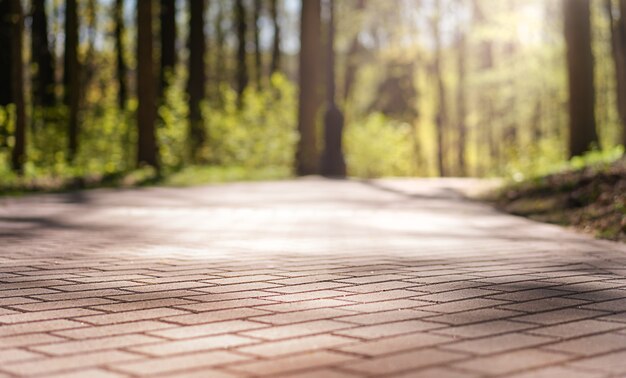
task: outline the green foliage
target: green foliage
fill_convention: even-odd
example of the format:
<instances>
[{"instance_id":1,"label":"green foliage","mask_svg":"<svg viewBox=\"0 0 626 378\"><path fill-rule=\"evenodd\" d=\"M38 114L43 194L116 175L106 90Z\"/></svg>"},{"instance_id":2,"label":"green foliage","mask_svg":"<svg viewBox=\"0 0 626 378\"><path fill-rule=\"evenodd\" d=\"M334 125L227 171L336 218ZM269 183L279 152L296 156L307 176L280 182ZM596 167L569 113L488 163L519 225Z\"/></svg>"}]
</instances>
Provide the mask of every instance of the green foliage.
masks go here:
<instances>
[{"instance_id":1,"label":"green foliage","mask_svg":"<svg viewBox=\"0 0 626 378\"><path fill-rule=\"evenodd\" d=\"M236 92L226 85L220 89L223 102L221 106L206 102L202 108L209 138L206 149L206 160L213 164L227 166L239 166L252 169L264 167L291 169L295 152L296 135L296 89L283 75L273 75L270 90L260 91L251 88L246 91L242 108L238 110Z\"/></svg>"},{"instance_id":2,"label":"green foliage","mask_svg":"<svg viewBox=\"0 0 626 378\"><path fill-rule=\"evenodd\" d=\"M363 121L350 123L346 128L345 135L346 160L350 176L369 178L385 176L410 176L415 174L413 147L411 143L411 126L406 123L391 120L379 113L368 115Z\"/></svg>"}]
</instances>

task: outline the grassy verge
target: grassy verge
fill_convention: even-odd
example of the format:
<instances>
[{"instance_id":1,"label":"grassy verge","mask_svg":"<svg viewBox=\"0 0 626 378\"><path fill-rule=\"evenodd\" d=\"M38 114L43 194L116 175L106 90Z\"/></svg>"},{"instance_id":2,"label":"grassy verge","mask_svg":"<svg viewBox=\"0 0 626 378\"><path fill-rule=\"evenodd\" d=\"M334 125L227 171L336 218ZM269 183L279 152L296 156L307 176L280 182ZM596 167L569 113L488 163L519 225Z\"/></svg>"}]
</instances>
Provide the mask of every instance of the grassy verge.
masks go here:
<instances>
[{"instance_id":1,"label":"grassy verge","mask_svg":"<svg viewBox=\"0 0 626 378\"><path fill-rule=\"evenodd\" d=\"M572 226L601 238L626 242L626 157L615 160L601 162L595 161L581 167L580 161L560 172L532 179L508 186L497 195L496 202L499 208L510 213L528 217L535 220L563 225Z\"/></svg>"},{"instance_id":2,"label":"grassy verge","mask_svg":"<svg viewBox=\"0 0 626 378\"><path fill-rule=\"evenodd\" d=\"M158 174L154 169L146 168L125 172L118 172L107 174L98 174L77 176L73 175L64 175L31 177L5 176L4 179L0 178L0 196L18 196L30 193L51 193L94 188L118 188L141 187L157 185L175 187L182 187L215 183L241 181L251 181L285 179L291 176L291 172L286 167L269 167L257 169L238 167L191 166L178 170Z\"/></svg>"}]
</instances>

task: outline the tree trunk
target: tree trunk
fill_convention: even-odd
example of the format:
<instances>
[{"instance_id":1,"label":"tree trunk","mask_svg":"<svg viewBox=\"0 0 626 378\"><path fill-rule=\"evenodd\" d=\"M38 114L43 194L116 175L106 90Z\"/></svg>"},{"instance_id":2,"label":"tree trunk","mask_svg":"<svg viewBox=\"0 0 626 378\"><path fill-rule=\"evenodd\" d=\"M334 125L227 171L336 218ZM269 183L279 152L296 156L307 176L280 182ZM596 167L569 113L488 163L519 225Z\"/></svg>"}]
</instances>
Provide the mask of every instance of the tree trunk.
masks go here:
<instances>
[{"instance_id":1,"label":"tree trunk","mask_svg":"<svg viewBox=\"0 0 626 378\"><path fill-rule=\"evenodd\" d=\"M189 76L187 85L187 89L189 98L189 130L188 134L191 160L197 163L201 158L200 153L205 140L205 133L201 110L201 103L205 97L205 85L206 81L205 66L205 57L206 47L204 31L204 16L206 4L205 0L189 0L190 14L191 12L189 39L188 45L189 49Z\"/></svg>"},{"instance_id":2,"label":"tree trunk","mask_svg":"<svg viewBox=\"0 0 626 378\"><path fill-rule=\"evenodd\" d=\"M235 9L236 17L237 37L238 43L237 50L236 89L238 96L238 105L240 108L243 104L243 96L249 80L246 59L246 37L247 33L246 12L243 0L236 0Z\"/></svg>"},{"instance_id":3,"label":"tree trunk","mask_svg":"<svg viewBox=\"0 0 626 378\"><path fill-rule=\"evenodd\" d=\"M434 74L436 79L437 95L436 129L437 147L437 164L440 177L448 176L445 165L445 152L444 137L446 121L446 102L445 85L443 81L443 74L441 66L442 55L441 48L441 32L440 28L441 8L441 2L437 2L436 14L432 22L432 28L435 41L435 55L433 64Z\"/></svg>"},{"instance_id":4,"label":"tree trunk","mask_svg":"<svg viewBox=\"0 0 626 378\"><path fill-rule=\"evenodd\" d=\"M10 49L11 51L11 59L12 95L15 105L15 139L11 157L11 165L13 170L18 173L22 173L26 155L25 147L26 129L24 91L23 70L23 59L22 55L24 20L21 4L21 0L8 0L10 3L10 10L12 26L12 33Z\"/></svg>"},{"instance_id":5,"label":"tree trunk","mask_svg":"<svg viewBox=\"0 0 626 378\"><path fill-rule=\"evenodd\" d=\"M324 120L324 148L322 156L321 169L321 173L326 176L335 177L346 177L346 166L342 148L342 142L344 123L344 118L342 113L336 104L335 97L335 63L334 40L335 36L334 13L334 0L328 0L329 7L328 11L329 17L327 31L327 66L326 70L327 78L327 108Z\"/></svg>"},{"instance_id":6,"label":"tree trunk","mask_svg":"<svg viewBox=\"0 0 626 378\"><path fill-rule=\"evenodd\" d=\"M3 53L0 56L0 106L5 106L12 103L12 69L11 64L12 58L11 54ZM2 0L0 3L0 46L11 46L12 42L12 31L13 27L11 21L11 2L8 0Z\"/></svg>"},{"instance_id":7,"label":"tree trunk","mask_svg":"<svg viewBox=\"0 0 626 378\"><path fill-rule=\"evenodd\" d=\"M159 97L163 97L163 92L167 86L176 64L176 0L160 0L160 23L161 29L160 34L161 48ZM194 1L190 1L190 7L193 8ZM194 15L192 8L191 13L192 20Z\"/></svg>"},{"instance_id":8,"label":"tree trunk","mask_svg":"<svg viewBox=\"0 0 626 378\"><path fill-rule=\"evenodd\" d=\"M64 104L69 107L69 114L68 135L69 139L68 148L68 161L72 162L78 150L78 139L79 129L78 118L80 95L80 64L78 58L78 45L79 39L78 32L79 24L78 26L77 4L76 0L67 0L65 12L65 41L64 64Z\"/></svg>"},{"instance_id":9,"label":"tree trunk","mask_svg":"<svg viewBox=\"0 0 626 378\"><path fill-rule=\"evenodd\" d=\"M124 31L124 0L115 0L114 16L115 28L114 33L116 53L116 69L117 71L116 78L118 82L118 105L120 109L125 109L128 94L127 83L127 66L124 57L124 43L123 39Z\"/></svg>"},{"instance_id":10,"label":"tree trunk","mask_svg":"<svg viewBox=\"0 0 626 378\"><path fill-rule=\"evenodd\" d=\"M590 150L598 141L595 123L594 66L592 48L589 0L564 0L563 4L564 14L564 31L567 50L567 60L569 91L569 157L581 155Z\"/></svg>"},{"instance_id":11,"label":"tree trunk","mask_svg":"<svg viewBox=\"0 0 626 378\"><path fill-rule=\"evenodd\" d=\"M358 67L357 56L361 48L361 44L359 40L359 33L356 33L352 39L346 58L346 64L343 89L343 96L344 104L346 104L349 100L356 77ZM357 0L355 12L361 12L365 7L365 0Z\"/></svg>"},{"instance_id":12,"label":"tree trunk","mask_svg":"<svg viewBox=\"0 0 626 378\"><path fill-rule=\"evenodd\" d=\"M457 64L458 72L457 97L457 121L458 125L457 166L458 174L463 177L467 174L465 154L466 154L466 136L467 132L466 119L466 71L467 49L466 36L464 32L459 31L457 39L457 48L458 60Z\"/></svg>"},{"instance_id":13,"label":"tree trunk","mask_svg":"<svg viewBox=\"0 0 626 378\"><path fill-rule=\"evenodd\" d=\"M45 0L33 0L31 7L32 20L31 33L32 37L31 42L32 62L35 69L33 77L34 94L33 99L36 104L46 106L52 106L55 100L54 95L54 76L53 61L48 38L48 25L45 4Z\"/></svg>"},{"instance_id":14,"label":"tree trunk","mask_svg":"<svg viewBox=\"0 0 626 378\"><path fill-rule=\"evenodd\" d=\"M318 173L318 165L316 137L316 119L319 105L317 91L319 67L318 60L320 56L321 44L320 38L321 30L321 7L320 0L302 0L301 23L301 46L299 58L299 102L298 129L300 138L297 144L295 167L297 175L309 175Z\"/></svg>"},{"instance_id":15,"label":"tree trunk","mask_svg":"<svg viewBox=\"0 0 626 378\"><path fill-rule=\"evenodd\" d=\"M154 167L158 169L158 157L155 128L156 110L156 95L153 52L153 40L152 19L153 15L152 0L141 0L137 2L137 86L138 104L137 115L138 135L137 158L138 165L146 164Z\"/></svg>"},{"instance_id":16,"label":"tree trunk","mask_svg":"<svg viewBox=\"0 0 626 378\"><path fill-rule=\"evenodd\" d=\"M274 74L280 70L281 60L281 52L280 47L281 35L281 31L278 16L279 12L278 7L278 0L271 0L271 14L274 32L273 38L272 53L272 58L271 62L270 75Z\"/></svg>"},{"instance_id":17,"label":"tree trunk","mask_svg":"<svg viewBox=\"0 0 626 378\"><path fill-rule=\"evenodd\" d=\"M626 0L619 0L620 12L620 16L618 20L614 20L613 8L613 4L612 0L606 0L605 5L609 14L612 49L612 54L615 68L616 82L617 109L623 129L622 142L626 147Z\"/></svg>"},{"instance_id":18,"label":"tree trunk","mask_svg":"<svg viewBox=\"0 0 626 378\"><path fill-rule=\"evenodd\" d=\"M255 78L257 89L262 89L263 68L261 51L260 38L260 28L259 24L262 5L261 0L254 0L254 25L253 25L255 53L254 52L255 60L254 58L255 68Z\"/></svg>"}]
</instances>

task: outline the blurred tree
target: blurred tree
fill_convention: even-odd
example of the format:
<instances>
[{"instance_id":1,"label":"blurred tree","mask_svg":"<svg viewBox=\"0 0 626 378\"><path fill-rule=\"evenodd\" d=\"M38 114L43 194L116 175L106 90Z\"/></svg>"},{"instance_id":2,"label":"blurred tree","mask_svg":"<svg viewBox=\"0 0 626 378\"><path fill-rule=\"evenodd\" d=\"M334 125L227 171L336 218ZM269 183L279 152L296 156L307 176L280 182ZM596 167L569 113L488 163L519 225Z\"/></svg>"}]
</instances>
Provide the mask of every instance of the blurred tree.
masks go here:
<instances>
[{"instance_id":1,"label":"blurred tree","mask_svg":"<svg viewBox=\"0 0 626 378\"><path fill-rule=\"evenodd\" d=\"M346 177L346 164L344 158L342 144L344 121L343 114L337 106L335 99L335 58L334 43L335 37L334 4L334 0L327 0L328 10L327 37L327 65L326 69L327 81L327 107L324 119L324 147L322 155L321 168L321 173L326 176L335 177Z\"/></svg>"},{"instance_id":2,"label":"blurred tree","mask_svg":"<svg viewBox=\"0 0 626 378\"><path fill-rule=\"evenodd\" d=\"M237 34L237 58L236 81L236 88L238 96L238 104L240 108L243 104L243 95L248 84L249 79L246 58L247 57L246 46L247 25L246 18L246 9L243 0L236 0L235 7L236 26Z\"/></svg>"},{"instance_id":3,"label":"blurred tree","mask_svg":"<svg viewBox=\"0 0 626 378\"><path fill-rule=\"evenodd\" d=\"M63 78L64 90L64 104L69 107L68 136L69 141L68 146L68 161L73 161L78 149L79 120L80 90L81 86L80 77L80 71L81 69L78 54L79 32L77 4L77 0L67 0L65 7L65 39L64 62L64 74Z\"/></svg>"},{"instance_id":4,"label":"blurred tree","mask_svg":"<svg viewBox=\"0 0 626 378\"><path fill-rule=\"evenodd\" d=\"M163 93L168 83L168 77L174 74L174 68L176 64L176 37L177 33L176 26L176 0L160 0L160 42L161 46L160 73L159 97L163 97ZM193 5L194 1L190 1L190 16L192 20L194 16L193 10L198 8ZM199 2L203 4L204 0Z\"/></svg>"},{"instance_id":5,"label":"blurred tree","mask_svg":"<svg viewBox=\"0 0 626 378\"><path fill-rule=\"evenodd\" d=\"M204 16L206 9L206 0L189 0L190 18L190 26L188 46L189 50L188 68L189 72L187 87L189 102L189 130L188 134L190 150L191 161L196 163L200 161L201 150L206 138L203 120L201 112L201 103L205 97L206 73L205 57L206 49L206 40L204 32Z\"/></svg>"},{"instance_id":6,"label":"blurred tree","mask_svg":"<svg viewBox=\"0 0 626 378\"><path fill-rule=\"evenodd\" d=\"M22 173L26 157L26 151L25 147L26 143L26 119L24 94L24 90L23 47L23 38L24 20L21 3L21 0L8 0L10 4L11 34L10 54L11 58L12 98L15 105L15 121L14 144L11 156L11 164L12 168L15 172Z\"/></svg>"},{"instance_id":7,"label":"blurred tree","mask_svg":"<svg viewBox=\"0 0 626 378\"><path fill-rule=\"evenodd\" d=\"M127 66L125 61L124 52L124 0L115 0L114 9L114 14L113 16L115 25L114 34L116 54L116 77L118 84L118 105L120 109L124 109L128 95L127 84Z\"/></svg>"},{"instance_id":8,"label":"blurred tree","mask_svg":"<svg viewBox=\"0 0 626 378\"><path fill-rule=\"evenodd\" d=\"M220 103L222 103L222 98L221 85L227 75L225 73L226 69L225 42L224 21L225 17L224 10L225 6L223 1L216 1L217 10L214 22L215 45L214 52L216 64L212 65L215 67L215 75L214 80L215 84L211 88L210 95L216 99Z\"/></svg>"},{"instance_id":9,"label":"blurred tree","mask_svg":"<svg viewBox=\"0 0 626 378\"><path fill-rule=\"evenodd\" d=\"M158 169L158 153L155 130L156 108L156 94L154 69L153 46L153 8L152 0L142 0L137 2L137 94L138 98L137 119L138 132L137 161L138 165L146 164Z\"/></svg>"},{"instance_id":10,"label":"blurred tree","mask_svg":"<svg viewBox=\"0 0 626 378\"><path fill-rule=\"evenodd\" d=\"M588 0L567 0L563 2L564 20L564 32L567 50L567 60L569 91L569 153L570 157L581 155L590 150L598 141L595 121L594 66L592 49L590 15L590 5Z\"/></svg>"},{"instance_id":11,"label":"blurred tree","mask_svg":"<svg viewBox=\"0 0 626 378\"><path fill-rule=\"evenodd\" d=\"M12 78L11 74L12 70L11 66L12 56L11 54L0 54L0 106L5 106L12 102ZM0 46L11 46L12 41L11 37L12 33L11 14L11 5L9 0L0 0Z\"/></svg>"},{"instance_id":12,"label":"blurred tree","mask_svg":"<svg viewBox=\"0 0 626 378\"><path fill-rule=\"evenodd\" d=\"M343 92L343 98L344 104L348 102L354 85L359 64L358 59L358 54L362 49L362 47L359 38L359 34L357 31L354 35L351 41L350 46L346 55L346 65L344 77ZM365 0L357 0L354 11L356 13L363 12L365 9Z\"/></svg>"},{"instance_id":13,"label":"blurred tree","mask_svg":"<svg viewBox=\"0 0 626 378\"><path fill-rule=\"evenodd\" d=\"M281 38L281 30L278 16L279 18L278 0L271 0L271 15L273 28L273 32L272 57L270 71L270 75L277 72L281 69L281 52L280 48Z\"/></svg>"},{"instance_id":14,"label":"blurred tree","mask_svg":"<svg viewBox=\"0 0 626 378\"><path fill-rule=\"evenodd\" d=\"M321 51L321 43L320 39L321 29L321 7L320 0L302 0L301 15L301 22L299 66L299 105L298 124L299 138L296 151L295 170L297 175L309 175L318 173L318 155L316 139L317 132L316 127L316 120L319 104L317 93L319 66L319 59Z\"/></svg>"},{"instance_id":15,"label":"blurred tree","mask_svg":"<svg viewBox=\"0 0 626 378\"><path fill-rule=\"evenodd\" d=\"M614 16L612 0L606 0L605 5L609 15L612 53L613 59L615 66L616 90L617 100L617 110L622 126L622 144L626 147L626 0L618 0L619 8L619 18L616 20Z\"/></svg>"},{"instance_id":16,"label":"blurred tree","mask_svg":"<svg viewBox=\"0 0 626 378\"><path fill-rule=\"evenodd\" d=\"M45 4L45 0L33 0L31 4L31 15L32 19L31 28L31 45L33 69L33 101L37 104L47 106L53 105L55 100L54 91L54 77L53 60L48 39L48 24Z\"/></svg>"},{"instance_id":17,"label":"blurred tree","mask_svg":"<svg viewBox=\"0 0 626 378\"><path fill-rule=\"evenodd\" d=\"M262 0L254 0L253 19L253 33L254 45L255 49L254 52L255 80L257 89L261 89L262 85L262 77L263 69L261 49L260 38L260 19L262 8Z\"/></svg>"},{"instance_id":18,"label":"blurred tree","mask_svg":"<svg viewBox=\"0 0 626 378\"><path fill-rule=\"evenodd\" d=\"M446 94L446 89L443 77L442 58L441 16L442 12L440 1L436 1L435 13L431 20L431 26L435 44L434 49L433 74L436 81L437 99L437 107L435 119L436 127L437 151L437 164L439 175L443 177L447 176L447 172L445 160L446 147L444 144L447 119Z\"/></svg>"},{"instance_id":19,"label":"blurred tree","mask_svg":"<svg viewBox=\"0 0 626 378\"><path fill-rule=\"evenodd\" d=\"M466 62L468 58L467 49L467 42L466 33L458 23L457 28L456 45L458 77L456 100L457 114L457 128L458 130L456 151L457 155L457 172L459 176L464 176L467 174L466 169L466 160L465 156L466 152L467 136L467 123L466 125L467 111L466 95L467 87Z\"/></svg>"}]
</instances>

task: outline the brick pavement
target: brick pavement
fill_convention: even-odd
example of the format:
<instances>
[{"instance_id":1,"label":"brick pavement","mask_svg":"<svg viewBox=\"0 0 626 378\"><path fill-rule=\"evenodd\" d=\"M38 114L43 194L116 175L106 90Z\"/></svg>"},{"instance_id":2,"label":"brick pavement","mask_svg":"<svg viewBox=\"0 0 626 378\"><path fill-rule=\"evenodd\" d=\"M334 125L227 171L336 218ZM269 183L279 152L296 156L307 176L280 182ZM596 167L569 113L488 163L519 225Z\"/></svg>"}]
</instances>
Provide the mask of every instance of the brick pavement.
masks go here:
<instances>
[{"instance_id":1,"label":"brick pavement","mask_svg":"<svg viewBox=\"0 0 626 378\"><path fill-rule=\"evenodd\" d=\"M427 180L337 181L312 178L286 182L235 184L183 189L98 190L61 195L44 195L0 200L0 376L99 377L151 376L218 377L260 376L337 377L381 376L404 377L626 377L626 247L593 239L559 228L501 214L485 205L462 199L458 190L474 187L474 180Z\"/></svg>"}]
</instances>

